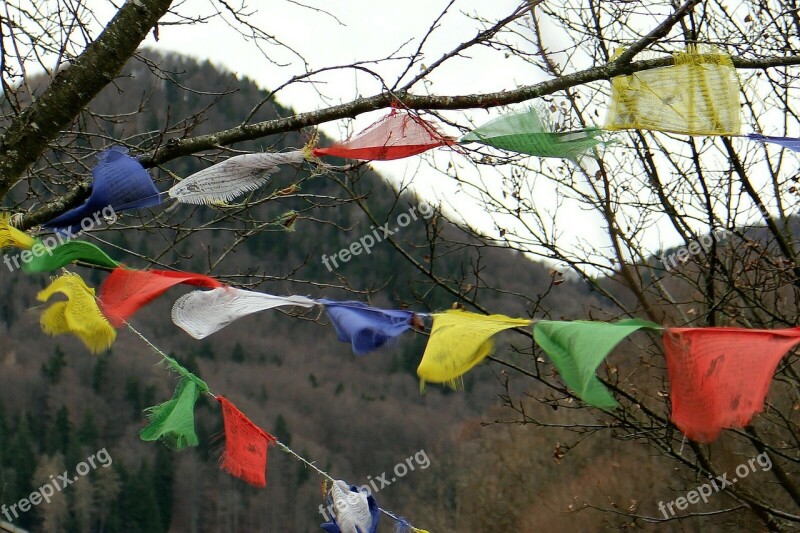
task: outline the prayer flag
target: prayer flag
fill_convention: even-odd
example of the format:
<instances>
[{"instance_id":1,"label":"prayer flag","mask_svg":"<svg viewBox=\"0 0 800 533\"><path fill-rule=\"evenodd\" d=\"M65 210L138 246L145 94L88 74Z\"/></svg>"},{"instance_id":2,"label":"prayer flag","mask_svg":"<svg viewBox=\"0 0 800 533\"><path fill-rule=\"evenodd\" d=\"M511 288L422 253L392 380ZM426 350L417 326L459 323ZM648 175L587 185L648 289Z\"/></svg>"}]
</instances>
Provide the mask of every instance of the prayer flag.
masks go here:
<instances>
[{"instance_id":1,"label":"prayer flag","mask_svg":"<svg viewBox=\"0 0 800 533\"><path fill-rule=\"evenodd\" d=\"M386 344L389 340L398 336L410 328L412 324L413 312L400 310L385 310L372 307L356 301L346 301L340 302L323 299L319 299L319 303L324 305L340 341L351 343L355 354L362 355L375 350Z\"/></svg>"}]
</instances>

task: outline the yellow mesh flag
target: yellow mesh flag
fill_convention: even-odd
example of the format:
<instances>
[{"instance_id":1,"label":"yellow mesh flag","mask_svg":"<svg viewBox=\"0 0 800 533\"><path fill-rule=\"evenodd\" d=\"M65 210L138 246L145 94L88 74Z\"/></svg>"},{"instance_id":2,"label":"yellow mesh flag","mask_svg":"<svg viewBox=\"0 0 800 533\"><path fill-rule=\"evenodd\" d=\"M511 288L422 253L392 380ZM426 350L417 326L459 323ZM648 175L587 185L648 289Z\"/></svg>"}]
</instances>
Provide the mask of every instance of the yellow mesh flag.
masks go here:
<instances>
[{"instance_id":1,"label":"yellow mesh flag","mask_svg":"<svg viewBox=\"0 0 800 533\"><path fill-rule=\"evenodd\" d=\"M54 336L60 334L71 333L79 337L92 353L99 353L110 347L115 340L116 332L101 313L94 296L95 291L87 286L79 275L70 273L57 278L48 287L37 294L37 299L43 302L47 301L54 293L59 292L67 296L68 300L54 303L43 312L40 318L41 327L46 334Z\"/></svg>"},{"instance_id":2,"label":"yellow mesh flag","mask_svg":"<svg viewBox=\"0 0 800 533\"><path fill-rule=\"evenodd\" d=\"M428 343L417 371L418 376L424 381L440 383L451 382L472 368L493 351L492 337L503 330L531 324L531 320L511 318L503 315L483 315L457 310L451 310L433 315L433 325Z\"/></svg>"},{"instance_id":3,"label":"yellow mesh flag","mask_svg":"<svg viewBox=\"0 0 800 533\"><path fill-rule=\"evenodd\" d=\"M728 55L721 53L698 53L695 47L690 47L684 52L674 54L675 65L612 78L611 101L605 126L609 130L632 129L647 129L695 135L739 135L741 126L741 114L739 102L740 86L737 73ZM618 49L617 56L623 51Z\"/></svg>"},{"instance_id":4,"label":"yellow mesh flag","mask_svg":"<svg viewBox=\"0 0 800 533\"><path fill-rule=\"evenodd\" d=\"M13 247L25 249L30 249L35 242L34 238L11 225L8 216L0 216L0 248L9 247Z\"/></svg>"}]
</instances>

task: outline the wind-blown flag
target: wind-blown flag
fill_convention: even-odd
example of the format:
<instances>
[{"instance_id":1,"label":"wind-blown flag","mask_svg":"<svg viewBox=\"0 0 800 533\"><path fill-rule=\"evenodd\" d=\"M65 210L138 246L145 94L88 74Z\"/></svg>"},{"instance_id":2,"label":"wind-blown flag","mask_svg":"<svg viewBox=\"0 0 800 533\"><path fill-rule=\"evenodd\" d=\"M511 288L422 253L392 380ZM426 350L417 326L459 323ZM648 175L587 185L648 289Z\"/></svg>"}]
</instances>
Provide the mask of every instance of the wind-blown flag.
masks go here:
<instances>
[{"instance_id":1,"label":"wind-blown flag","mask_svg":"<svg viewBox=\"0 0 800 533\"><path fill-rule=\"evenodd\" d=\"M642 328L664 329L657 324L644 320L632 319L609 323L586 321L563 322L559 321L539 321L534 326L534 340L550 357L563 380L565 384L574 390L577 396L589 404L601 408L609 408L616 407L617 403L611 394L596 377L597 368L616 345L627 336Z\"/></svg>"},{"instance_id":2,"label":"wind-blown flag","mask_svg":"<svg viewBox=\"0 0 800 533\"><path fill-rule=\"evenodd\" d=\"M144 441L153 441L160 440L171 449L180 450L190 446L197 446L199 442L195 432L194 419L194 407L201 391L195 376L190 374L191 377L182 377L171 400L147 409L149 424L140 430L140 438Z\"/></svg>"},{"instance_id":3,"label":"wind-blown flag","mask_svg":"<svg viewBox=\"0 0 800 533\"><path fill-rule=\"evenodd\" d=\"M688 47L685 52L674 54L675 65L612 78L612 92L605 130L638 129L656 130L694 135L738 135L741 127L741 112L739 102L740 86L737 73L729 55L720 53L700 54L695 47Z\"/></svg>"},{"instance_id":4,"label":"wind-blown flag","mask_svg":"<svg viewBox=\"0 0 800 533\"><path fill-rule=\"evenodd\" d=\"M776 367L789 349L800 343L800 328L773 330L753 330L741 328L710 327L706 328L668 328L663 335L670 385L670 395L672 406L672 421L690 439L701 442L710 442L716 439L723 428L740 428L747 425L754 414L761 411Z\"/></svg>"},{"instance_id":5,"label":"wind-blown flag","mask_svg":"<svg viewBox=\"0 0 800 533\"><path fill-rule=\"evenodd\" d=\"M228 400L220 395L216 397L222 407L225 437L225 449L220 459L222 469L253 486L260 487L266 487L266 475L268 446L276 441L275 437L255 425L234 405Z\"/></svg>"},{"instance_id":6,"label":"wind-blown flag","mask_svg":"<svg viewBox=\"0 0 800 533\"><path fill-rule=\"evenodd\" d=\"M69 273L56 278L45 290L40 291L36 296L39 301L45 302L56 292L64 294L69 300L56 302L49 306L42 314L40 318L41 327L46 334L53 336L68 333L76 335L92 353L99 353L109 348L115 340L116 332L104 317L97 305L94 295L94 289L87 287L80 275Z\"/></svg>"},{"instance_id":7,"label":"wind-blown flag","mask_svg":"<svg viewBox=\"0 0 800 533\"><path fill-rule=\"evenodd\" d=\"M471 369L493 351L492 337L503 330L530 325L531 321L526 319L517 319L497 314L489 316L457 310L449 310L442 313L433 314L433 324L429 340L417 371L418 376L425 382L445 383L451 382Z\"/></svg>"},{"instance_id":8,"label":"wind-blown flag","mask_svg":"<svg viewBox=\"0 0 800 533\"><path fill-rule=\"evenodd\" d=\"M354 354L362 355L377 349L409 329L412 325L413 312L400 310L385 310L372 307L357 301L348 301L338 302L320 298L317 303L323 304L341 342L351 342Z\"/></svg>"},{"instance_id":9,"label":"wind-blown flag","mask_svg":"<svg viewBox=\"0 0 800 533\"><path fill-rule=\"evenodd\" d=\"M437 147L452 144L452 140L445 137L432 126L420 117L410 112L400 110L393 108L390 113L374 123L350 140L325 148L316 148L312 151L313 155L319 157L323 155L354 159L369 160L392 160L412 156Z\"/></svg>"},{"instance_id":10,"label":"wind-blown flag","mask_svg":"<svg viewBox=\"0 0 800 533\"><path fill-rule=\"evenodd\" d=\"M137 160L127 155L128 149L118 146L112 146L97 155L98 163L92 170L93 182L90 196L83 204L47 222L43 226L72 234L78 233L82 229L92 228L99 216L114 216L114 212L151 206L161 203L160 194L149 174Z\"/></svg>"},{"instance_id":11,"label":"wind-blown flag","mask_svg":"<svg viewBox=\"0 0 800 533\"><path fill-rule=\"evenodd\" d=\"M194 291L180 297L172 307L172 319L175 324L196 339L202 339L223 328L237 319L256 312L281 306L299 306L309 308L316 305L317 301L301 296L291 296L283 297L229 287L222 287L207 291Z\"/></svg>"},{"instance_id":12,"label":"wind-blown flag","mask_svg":"<svg viewBox=\"0 0 800 533\"><path fill-rule=\"evenodd\" d=\"M211 277L198 274L176 271L152 270L132 270L120 267L114 270L106 279L101 286L99 292L99 297L101 309L113 326L120 327L142 307L164 293L170 288L178 284L183 284L213 288L221 287L222 283Z\"/></svg>"},{"instance_id":13,"label":"wind-blown flag","mask_svg":"<svg viewBox=\"0 0 800 533\"><path fill-rule=\"evenodd\" d=\"M37 272L53 271L75 261L79 261L89 264L110 268L115 268L119 265L102 250L93 244L85 241L70 241L52 248L45 246L41 241L37 243L43 249L38 255L34 254L29 262L23 264L23 270L30 273Z\"/></svg>"},{"instance_id":14,"label":"wind-blown flag","mask_svg":"<svg viewBox=\"0 0 800 533\"><path fill-rule=\"evenodd\" d=\"M751 139L765 143L767 142L777 144L783 147L791 150L795 152L800 152L800 138L781 137L771 136L766 136L759 134L752 133L745 136Z\"/></svg>"},{"instance_id":15,"label":"wind-blown flag","mask_svg":"<svg viewBox=\"0 0 800 533\"><path fill-rule=\"evenodd\" d=\"M333 482L329 496L329 500L333 504L328 508L333 509L332 520L321 525L322 529L329 533L375 533L379 524L380 510L373 496L360 492L357 487L353 486L348 487L344 481L337 480Z\"/></svg>"},{"instance_id":16,"label":"wind-blown flag","mask_svg":"<svg viewBox=\"0 0 800 533\"><path fill-rule=\"evenodd\" d=\"M575 160L602 141L598 138L604 132L597 128L587 128L575 131L555 132L552 125L544 123L535 108L531 108L526 111L501 116L488 122L462 137L458 142L463 143L477 142L500 149L542 157L551 157Z\"/></svg>"},{"instance_id":17,"label":"wind-blown flag","mask_svg":"<svg viewBox=\"0 0 800 533\"><path fill-rule=\"evenodd\" d=\"M247 192L256 190L268 182L271 176L279 171L279 164L300 163L304 162L304 152L300 150L282 153L254 153L235 156L191 175L174 185L168 192L169 196L183 203L200 204L208 204L221 201L227 201Z\"/></svg>"},{"instance_id":18,"label":"wind-blown flag","mask_svg":"<svg viewBox=\"0 0 800 533\"><path fill-rule=\"evenodd\" d=\"M12 247L24 249L30 249L36 242L34 238L11 225L10 220L8 216L2 215L4 216L0 216L0 248Z\"/></svg>"}]
</instances>

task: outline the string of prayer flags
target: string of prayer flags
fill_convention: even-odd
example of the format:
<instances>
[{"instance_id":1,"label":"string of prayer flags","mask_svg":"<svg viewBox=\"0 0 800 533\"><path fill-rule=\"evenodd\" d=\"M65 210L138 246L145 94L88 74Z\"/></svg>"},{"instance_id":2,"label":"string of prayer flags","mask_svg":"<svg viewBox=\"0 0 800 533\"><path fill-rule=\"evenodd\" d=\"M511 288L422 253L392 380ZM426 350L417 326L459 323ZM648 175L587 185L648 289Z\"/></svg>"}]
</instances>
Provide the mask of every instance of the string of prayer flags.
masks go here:
<instances>
[{"instance_id":1,"label":"string of prayer flags","mask_svg":"<svg viewBox=\"0 0 800 533\"><path fill-rule=\"evenodd\" d=\"M598 137L605 132L597 128L587 128L575 131L555 132L553 124L545 124L536 109L532 107L525 111L501 116L488 122L462 137L458 142L463 143L477 142L500 149L542 157L566 158L574 161L602 141Z\"/></svg>"},{"instance_id":2,"label":"string of prayer flags","mask_svg":"<svg viewBox=\"0 0 800 533\"><path fill-rule=\"evenodd\" d=\"M352 139L339 143L327 148L315 148L312 152L314 156L319 157L325 155L343 158L366 160L392 160L412 156L434 148L452 144L452 140L445 137L430 124L417 115L410 112L392 108L390 113L368 127Z\"/></svg>"},{"instance_id":3,"label":"string of prayer flags","mask_svg":"<svg viewBox=\"0 0 800 533\"><path fill-rule=\"evenodd\" d=\"M114 327L120 327L143 306L160 296L170 288L178 284L183 284L213 288L217 288L223 285L215 278L198 274L176 271L154 270L134 270L118 267L108 276L100 287L99 296L100 304L104 314Z\"/></svg>"},{"instance_id":4,"label":"string of prayer flags","mask_svg":"<svg viewBox=\"0 0 800 533\"><path fill-rule=\"evenodd\" d=\"M284 297L229 287L221 287L208 291L193 291L180 297L172 307L172 319L175 324L196 339L202 339L223 328L237 319L260 311L282 306L299 306L309 308L316 305L317 301L301 296L290 296Z\"/></svg>"},{"instance_id":5,"label":"string of prayer flags","mask_svg":"<svg viewBox=\"0 0 800 533\"><path fill-rule=\"evenodd\" d=\"M663 335L670 386L670 395L672 406L671 420L689 439L700 442L712 442L724 428L741 428L747 425L754 414L761 411L772 379L777 366L788 350L800 343L800 328L773 330L755 330L740 328L711 327L707 328L669 328Z\"/></svg>"},{"instance_id":6,"label":"string of prayer flags","mask_svg":"<svg viewBox=\"0 0 800 533\"><path fill-rule=\"evenodd\" d=\"M188 377L181 377L172 399L156 406L147 409L149 424L140 430L140 438L144 441L155 441L160 440L168 447L175 450L180 450L190 446L197 446L199 442L195 432L194 419L194 408L201 391L196 381Z\"/></svg>"},{"instance_id":7,"label":"string of prayer flags","mask_svg":"<svg viewBox=\"0 0 800 533\"><path fill-rule=\"evenodd\" d=\"M56 302L49 306L42 314L40 318L40 325L45 333L52 336L69 333L77 336L92 353L97 354L109 348L115 340L116 332L101 313L94 296L94 289L88 287L78 274L68 273L57 278L46 288L37 294L37 299L42 302L46 302L56 292L64 294L68 300Z\"/></svg>"},{"instance_id":8,"label":"string of prayer flags","mask_svg":"<svg viewBox=\"0 0 800 533\"><path fill-rule=\"evenodd\" d=\"M656 130L693 135L738 135L741 127L741 114L739 102L740 86L737 73L729 56L723 53L698 53L697 48L690 46L683 52L674 54L675 65L612 78L612 93L605 128L609 130L634 129ZM617 50L615 57L621 54L623 50Z\"/></svg>"},{"instance_id":9,"label":"string of prayer flags","mask_svg":"<svg viewBox=\"0 0 800 533\"><path fill-rule=\"evenodd\" d=\"M356 486L348 486L343 480L335 480L332 485L329 495L329 500L331 512L331 521L321 524L322 529L329 533L376 533L380 517L380 510L373 496L360 491Z\"/></svg>"},{"instance_id":10,"label":"string of prayer flags","mask_svg":"<svg viewBox=\"0 0 800 533\"><path fill-rule=\"evenodd\" d=\"M412 327L413 312L400 310L385 310L372 307L357 301L346 301L340 302L323 299L317 301L323 305L336 331L339 341L351 343L354 354L361 355L374 351Z\"/></svg>"},{"instance_id":11,"label":"string of prayer flags","mask_svg":"<svg viewBox=\"0 0 800 533\"><path fill-rule=\"evenodd\" d=\"M433 324L430 337L417 371L418 376L425 382L446 383L451 382L471 369L493 351L492 337L503 330L530 325L532 321L525 319L517 319L497 314L487 316L459 310L448 310L442 313L433 314Z\"/></svg>"},{"instance_id":12,"label":"string of prayer flags","mask_svg":"<svg viewBox=\"0 0 800 533\"><path fill-rule=\"evenodd\" d=\"M216 396L222 407L225 438L225 449L220 459L222 469L234 476L256 487L266 487L267 452L268 446L276 441L275 437L256 426L234 405L228 400L221 396Z\"/></svg>"},{"instance_id":13,"label":"string of prayer flags","mask_svg":"<svg viewBox=\"0 0 800 533\"><path fill-rule=\"evenodd\" d=\"M800 152L800 138L769 136L765 136L760 134L752 133L745 136L750 139L766 143L770 143L777 144L783 147L791 150L795 152Z\"/></svg>"},{"instance_id":14,"label":"string of prayer flags","mask_svg":"<svg viewBox=\"0 0 800 533\"><path fill-rule=\"evenodd\" d=\"M596 370L612 349L627 336L642 328L662 330L661 326L652 322L636 319L630 319L611 323L588 321L537 321L534 326L534 341L549 355L565 384L575 391L576 395L589 404L601 408L612 408L617 406L616 400L597 378Z\"/></svg>"},{"instance_id":15,"label":"string of prayer flags","mask_svg":"<svg viewBox=\"0 0 800 533\"><path fill-rule=\"evenodd\" d=\"M303 162L305 157L302 149L283 153L254 153L238 155L193 174L174 185L168 192L169 196L182 203L199 204L208 204L229 201L244 193L256 190L268 182L271 176L279 171L279 165L293 163L298 164Z\"/></svg>"},{"instance_id":16,"label":"string of prayer flags","mask_svg":"<svg viewBox=\"0 0 800 533\"><path fill-rule=\"evenodd\" d=\"M426 530L424 530L413 527L405 518L400 517L397 521L395 527L395 533L430 533Z\"/></svg>"},{"instance_id":17,"label":"string of prayer flags","mask_svg":"<svg viewBox=\"0 0 800 533\"><path fill-rule=\"evenodd\" d=\"M13 247L23 249L30 249L36 242L34 238L11 225L10 222L10 218L6 215L0 216L0 248Z\"/></svg>"},{"instance_id":18,"label":"string of prayer flags","mask_svg":"<svg viewBox=\"0 0 800 533\"><path fill-rule=\"evenodd\" d=\"M28 273L52 271L63 267L73 262L78 261L89 264L113 269L119 266L117 262L111 259L103 250L91 243L84 241L69 241L55 247L51 247L38 240L33 247L30 260L26 262L23 257L23 270Z\"/></svg>"},{"instance_id":19,"label":"string of prayer flags","mask_svg":"<svg viewBox=\"0 0 800 533\"><path fill-rule=\"evenodd\" d=\"M100 216L115 219L115 212L152 206L161 203L160 194L149 174L137 160L127 155L128 149L120 146L112 146L97 155L98 163L92 170L93 181L90 196L82 205L68 211L44 224L44 227L52 228L70 234L75 234L82 230L89 229L99 223Z\"/></svg>"}]
</instances>

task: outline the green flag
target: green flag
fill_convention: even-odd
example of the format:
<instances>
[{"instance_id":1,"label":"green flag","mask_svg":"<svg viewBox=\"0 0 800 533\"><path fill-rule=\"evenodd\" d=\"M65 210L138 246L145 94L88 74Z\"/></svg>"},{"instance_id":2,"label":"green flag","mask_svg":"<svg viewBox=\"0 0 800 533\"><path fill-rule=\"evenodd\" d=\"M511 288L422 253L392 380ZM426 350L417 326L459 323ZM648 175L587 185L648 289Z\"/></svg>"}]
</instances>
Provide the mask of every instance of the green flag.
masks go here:
<instances>
[{"instance_id":1,"label":"green flag","mask_svg":"<svg viewBox=\"0 0 800 533\"><path fill-rule=\"evenodd\" d=\"M162 440L164 444L173 449L180 450L188 446L197 446L199 442L194 429L194 409L195 403L199 396L200 391L194 380L187 378L182 378L172 399L159 405L147 408L150 423L140 431L140 438L144 441Z\"/></svg>"},{"instance_id":2,"label":"green flag","mask_svg":"<svg viewBox=\"0 0 800 533\"><path fill-rule=\"evenodd\" d=\"M500 149L542 157L564 158L574 160L602 141L598 138L604 131L594 127L564 132L554 132L552 126L544 124L536 110L532 108L524 112L504 115L488 122L462 137L459 143L479 142Z\"/></svg>"},{"instance_id":3,"label":"green flag","mask_svg":"<svg viewBox=\"0 0 800 533\"><path fill-rule=\"evenodd\" d=\"M28 273L37 272L53 271L75 261L80 261L91 264L111 268L117 267L118 263L113 260L102 250L93 244L85 241L70 241L50 249L39 240L31 248L33 255L31 260L23 264L23 270Z\"/></svg>"},{"instance_id":4,"label":"green flag","mask_svg":"<svg viewBox=\"0 0 800 533\"><path fill-rule=\"evenodd\" d=\"M595 376L596 369L614 347L627 336L642 328L663 329L659 324L639 319L630 319L612 323L585 321L564 322L560 321L539 321L534 326L534 338L536 343L549 355L565 384L575 391L576 395L591 405L602 408L616 408L617 403L611 394Z\"/></svg>"}]
</instances>

